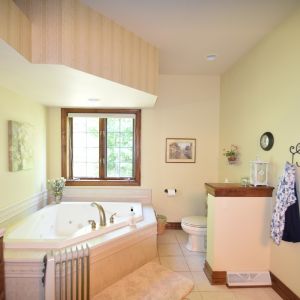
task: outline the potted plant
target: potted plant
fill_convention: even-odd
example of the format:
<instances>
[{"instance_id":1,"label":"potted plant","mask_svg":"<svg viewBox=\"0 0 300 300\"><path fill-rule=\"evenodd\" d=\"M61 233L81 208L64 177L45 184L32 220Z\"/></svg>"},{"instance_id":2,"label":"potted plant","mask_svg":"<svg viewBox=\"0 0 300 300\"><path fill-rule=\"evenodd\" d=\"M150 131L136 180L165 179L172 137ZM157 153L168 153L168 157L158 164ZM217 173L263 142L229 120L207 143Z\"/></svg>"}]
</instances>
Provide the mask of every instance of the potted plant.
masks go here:
<instances>
[{"instance_id":1,"label":"potted plant","mask_svg":"<svg viewBox=\"0 0 300 300\"><path fill-rule=\"evenodd\" d=\"M62 198L63 192L65 185L66 180L64 177L60 177L60 178L48 180L48 186L51 193L54 197L55 198L55 202L56 204L60 203Z\"/></svg>"},{"instance_id":2,"label":"potted plant","mask_svg":"<svg viewBox=\"0 0 300 300\"><path fill-rule=\"evenodd\" d=\"M232 144L228 150L224 149L223 150L223 154L226 158L227 157L228 162L231 164L235 163L237 161L239 153L239 149L237 145Z\"/></svg>"}]
</instances>

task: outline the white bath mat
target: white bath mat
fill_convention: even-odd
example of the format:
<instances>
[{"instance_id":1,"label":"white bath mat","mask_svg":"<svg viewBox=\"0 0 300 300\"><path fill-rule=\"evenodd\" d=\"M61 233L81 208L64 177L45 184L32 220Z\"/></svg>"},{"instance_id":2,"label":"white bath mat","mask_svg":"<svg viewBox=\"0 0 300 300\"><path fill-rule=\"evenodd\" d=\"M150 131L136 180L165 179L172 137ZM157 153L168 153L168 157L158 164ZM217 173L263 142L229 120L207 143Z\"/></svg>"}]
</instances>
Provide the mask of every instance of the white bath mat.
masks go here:
<instances>
[{"instance_id":1,"label":"white bath mat","mask_svg":"<svg viewBox=\"0 0 300 300\"><path fill-rule=\"evenodd\" d=\"M150 262L120 280L107 288L93 298L93 300L179 300L184 298L193 288L193 282L189 279L162 266L157 263Z\"/></svg>"}]
</instances>

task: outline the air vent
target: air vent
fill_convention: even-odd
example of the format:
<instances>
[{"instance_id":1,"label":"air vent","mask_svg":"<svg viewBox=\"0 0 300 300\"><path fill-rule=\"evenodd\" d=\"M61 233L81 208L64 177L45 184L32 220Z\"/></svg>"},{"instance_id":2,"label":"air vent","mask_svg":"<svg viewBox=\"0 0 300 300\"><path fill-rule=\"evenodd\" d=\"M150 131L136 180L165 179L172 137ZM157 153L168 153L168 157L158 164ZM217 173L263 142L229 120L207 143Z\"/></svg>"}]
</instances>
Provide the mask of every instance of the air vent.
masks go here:
<instances>
[{"instance_id":1,"label":"air vent","mask_svg":"<svg viewBox=\"0 0 300 300\"><path fill-rule=\"evenodd\" d=\"M227 282L228 286L267 286L271 285L271 280L269 272L227 272Z\"/></svg>"}]
</instances>

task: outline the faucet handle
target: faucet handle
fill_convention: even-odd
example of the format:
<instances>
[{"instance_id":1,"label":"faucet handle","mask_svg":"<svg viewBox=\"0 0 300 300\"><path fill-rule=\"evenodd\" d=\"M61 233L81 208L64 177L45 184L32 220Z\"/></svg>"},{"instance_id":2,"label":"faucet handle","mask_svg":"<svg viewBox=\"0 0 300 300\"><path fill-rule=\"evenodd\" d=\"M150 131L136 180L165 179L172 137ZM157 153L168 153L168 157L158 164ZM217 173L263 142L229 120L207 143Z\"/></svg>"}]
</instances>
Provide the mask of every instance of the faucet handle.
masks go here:
<instances>
[{"instance_id":1,"label":"faucet handle","mask_svg":"<svg viewBox=\"0 0 300 300\"><path fill-rule=\"evenodd\" d=\"M114 216L118 213L113 213L110 217L110 223L114 223Z\"/></svg>"},{"instance_id":2,"label":"faucet handle","mask_svg":"<svg viewBox=\"0 0 300 300\"><path fill-rule=\"evenodd\" d=\"M88 220L88 223L91 224L91 228L94 230L96 227L96 222L93 220Z\"/></svg>"}]
</instances>

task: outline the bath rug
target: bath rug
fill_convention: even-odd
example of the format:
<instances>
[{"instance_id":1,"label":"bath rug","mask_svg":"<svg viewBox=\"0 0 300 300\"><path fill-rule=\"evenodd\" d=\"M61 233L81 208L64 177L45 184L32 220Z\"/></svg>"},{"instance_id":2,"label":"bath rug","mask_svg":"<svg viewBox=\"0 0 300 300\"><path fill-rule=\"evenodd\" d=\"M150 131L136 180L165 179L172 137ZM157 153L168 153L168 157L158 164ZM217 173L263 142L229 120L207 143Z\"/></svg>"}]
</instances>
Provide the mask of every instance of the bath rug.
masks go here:
<instances>
[{"instance_id":1,"label":"bath rug","mask_svg":"<svg viewBox=\"0 0 300 300\"><path fill-rule=\"evenodd\" d=\"M164 267L157 263L150 262L121 279L98 294L92 300L181 300L193 289L193 281Z\"/></svg>"}]
</instances>

